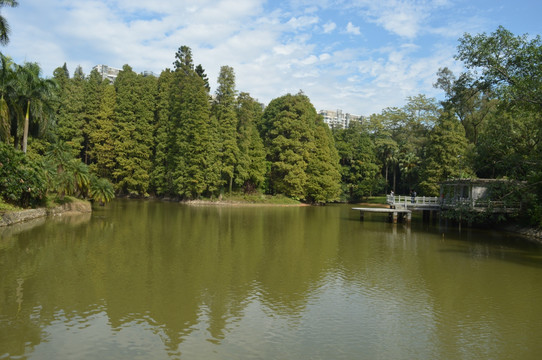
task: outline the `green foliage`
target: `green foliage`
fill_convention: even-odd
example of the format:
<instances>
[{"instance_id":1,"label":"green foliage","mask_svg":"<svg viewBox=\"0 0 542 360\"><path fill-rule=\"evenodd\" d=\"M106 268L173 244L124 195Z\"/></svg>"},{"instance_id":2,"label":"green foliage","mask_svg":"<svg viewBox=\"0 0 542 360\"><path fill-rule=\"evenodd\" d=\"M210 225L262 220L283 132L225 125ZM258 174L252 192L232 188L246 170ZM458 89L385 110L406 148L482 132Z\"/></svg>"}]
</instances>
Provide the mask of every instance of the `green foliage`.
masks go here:
<instances>
[{"instance_id":1,"label":"green foliage","mask_svg":"<svg viewBox=\"0 0 542 360\"><path fill-rule=\"evenodd\" d=\"M122 193L139 196L146 196L150 185L151 158L153 143L153 129L156 86L156 79L135 74L129 66L125 65L115 81L115 85L117 100L114 115L116 122L116 132L114 142L114 149L116 164L112 174L118 189Z\"/></svg>"},{"instance_id":2,"label":"green foliage","mask_svg":"<svg viewBox=\"0 0 542 360\"><path fill-rule=\"evenodd\" d=\"M226 66L222 66L220 72L218 79L218 86L216 94L216 102L213 107L213 114L216 118L219 132L218 136L222 178L229 187L229 192L232 192L235 169L239 156L239 149L237 141L237 128L236 103L235 76L233 68Z\"/></svg>"},{"instance_id":3,"label":"green foliage","mask_svg":"<svg viewBox=\"0 0 542 360\"><path fill-rule=\"evenodd\" d=\"M459 122L448 113L444 113L439 120L438 124L431 132L429 136L429 142L426 148L424 164L422 165L421 182L419 183L420 193L429 196L438 196L439 192L439 182L444 181L450 178L464 177L471 177L466 174L472 174L465 160L466 156L467 142L464 131Z\"/></svg>"},{"instance_id":4,"label":"green foliage","mask_svg":"<svg viewBox=\"0 0 542 360\"><path fill-rule=\"evenodd\" d=\"M9 37L10 29L9 25L4 17L0 15L0 44L3 45L7 45L9 42ZM4 0L0 2L0 8L6 6L14 7L18 6L18 1L16 0Z\"/></svg>"},{"instance_id":5,"label":"green foliage","mask_svg":"<svg viewBox=\"0 0 542 360\"><path fill-rule=\"evenodd\" d=\"M92 176L90 183L90 195L93 200L101 205L103 205L108 202L114 199L114 189L113 185L107 179L103 178L99 178Z\"/></svg>"},{"instance_id":6,"label":"green foliage","mask_svg":"<svg viewBox=\"0 0 542 360\"><path fill-rule=\"evenodd\" d=\"M332 135L329 127L322 122L319 122L314 130L314 153L312 153L307 166L307 173L308 177L307 186L307 200L312 203L325 203L339 200L341 192L341 185L340 187L341 178L339 162L339 156L334 144Z\"/></svg>"},{"instance_id":7,"label":"green foliage","mask_svg":"<svg viewBox=\"0 0 542 360\"><path fill-rule=\"evenodd\" d=\"M171 176L175 194L183 198L193 199L198 198L205 192L214 193L220 186L220 165L217 152L217 126L213 126L214 119L210 116L210 108L207 91L203 80L194 70L190 48L183 46L176 55L174 78L171 87L170 101L171 111L170 155L171 163Z\"/></svg>"},{"instance_id":8,"label":"green foliage","mask_svg":"<svg viewBox=\"0 0 542 360\"><path fill-rule=\"evenodd\" d=\"M42 204L44 200L46 192L46 182L43 169L40 163L30 160L21 152L14 149L14 148L3 143L0 143L0 197L5 201L11 204L23 207L34 207Z\"/></svg>"},{"instance_id":9,"label":"green foliage","mask_svg":"<svg viewBox=\"0 0 542 360\"><path fill-rule=\"evenodd\" d=\"M333 141L328 133L318 128L322 123L308 97L301 93L296 95L289 94L273 100L265 110L261 124L262 134L267 151L267 159L271 165L269 177L269 191L273 193L280 193L295 199L322 202L336 200L338 193L336 185L338 185L337 154L332 152L330 145ZM323 189L324 184L330 185L330 189ZM329 167L324 165L324 161L330 161ZM315 177L323 177L321 181ZM318 138L318 145L314 142ZM316 151L317 146L321 147Z\"/></svg>"},{"instance_id":10,"label":"green foliage","mask_svg":"<svg viewBox=\"0 0 542 360\"><path fill-rule=\"evenodd\" d=\"M349 128L345 129L336 130L334 134L335 142L340 160L341 170L342 184L346 200L353 201L359 200L372 194L376 189L379 173L379 167L375 153L376 149L374 143L371 139L367 130L361 124L357 123L351 123ZM384 141L380 141L381 151L387 148ZM393 149L394 142L390 142L390 147L387 149ZM384 160L388 157L384 155Z\"/></svg>"},{"instance_id":11,"label":"green foliage","mask_svg":"<svg viewBox=\"0 0 542 360\"><path fill-rule=\"evenodd\" d=\"M241 93L237 100L237 116L238 120L237 139L239 153L235 171L236 172L235 181L236 185L243 188L248 193L252 192L261 188L265 180L266 169L267 171L265 155L266 155L263 143L256 126L260 121L263 112L262 105L254 99L247 93Z\"/></svg>"},{"instance_id":12,"label":"green foliage","mask_svg":"<svg viewBox=\"0 0 542 360\"><path fill-rule=\"evenodd\" d=\"M153 165L151 175L151 186L154 192L161 196L174 193L172 174L174 167L174 161L173 156L175 143L173 133L173 123L170 117L171 110L170 95L172 92L172 86L174 79L173 73L169 69L162 72L158 80L157 87L156 113L155 117L154 134Z\"/></svg>"}]
</instances>

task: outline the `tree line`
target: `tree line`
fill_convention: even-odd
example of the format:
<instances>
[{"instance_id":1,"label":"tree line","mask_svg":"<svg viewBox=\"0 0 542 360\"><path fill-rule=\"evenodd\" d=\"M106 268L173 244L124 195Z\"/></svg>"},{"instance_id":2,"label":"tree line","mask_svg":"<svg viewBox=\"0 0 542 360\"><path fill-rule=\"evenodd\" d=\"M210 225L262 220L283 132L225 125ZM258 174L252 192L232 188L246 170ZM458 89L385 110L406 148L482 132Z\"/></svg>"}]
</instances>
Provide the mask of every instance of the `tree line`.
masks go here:
<instances>
[{"instance_id":1,"label":"tree line","mask_svg":"<svg viewBox=\"0 0 542 360\"><path fill-rule=\"evenodd\" d=\"M280 194L306 202L356 201L368 196L387 193L391 190L402 194L415 189L419 195L438 195L438 182L453 178L506 178L527 181L525 192L532 196L531 218L540 221L542 210L536 200L542 198L542 155L540 143L541 115L542 48L540 37L516 36L501 26L491 34L465 35L460 39L456 59L464 64L464 72L455 74L447 68L440 68L435 86L444 92L445 98L439 102L422 94L409 97L403 107L392 107L352 123L345 129L331 129L325 125L307 96L302 93L284 95L274 99L265 107L247 93L236 90L234 68L221 66L215 93L211 93L207 77L201 65L195 66L190 47L182 46L176 51L172 69L166 69L158 77L138 75L126 64L113 84L103 79L95 69L87 77L78 67L71 77L65 64L55 70L53 79L43 79L36 64L13 65L8 57L2 56L1 133L1 140L37 159L47 156L51 144L61 144L93 174L112 183L117 194L140 196L153 195L183 199L214 198L233 192ZM23 70L34 75L32 81L24 79Z\"/></svg>"}]
</instances>

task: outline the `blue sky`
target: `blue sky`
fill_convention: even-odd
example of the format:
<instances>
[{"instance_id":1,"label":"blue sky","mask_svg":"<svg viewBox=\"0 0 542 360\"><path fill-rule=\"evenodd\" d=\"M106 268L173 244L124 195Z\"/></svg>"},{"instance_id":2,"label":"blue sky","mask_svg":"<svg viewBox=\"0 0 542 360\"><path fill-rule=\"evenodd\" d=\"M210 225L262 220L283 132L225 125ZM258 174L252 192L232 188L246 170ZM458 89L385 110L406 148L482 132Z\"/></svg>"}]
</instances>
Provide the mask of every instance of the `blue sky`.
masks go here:
<instances>
[{"instance_id":1,"label":"blue sky","mask_svg":"<svg viewBox=\"0 0 542 360\"><path fill-rule=\"evenodd\" d=\"M265 104L276 97L301 90L308 95L316 109L339 109L356 115L369 115L391 106L404 106L407 97L421 94L442 99L442 93L433 87L438 69L447 66L457 73L461 71L461 64L454 61L458 39L465 33L492 33L500 24L515 34L538 35L542 33L542 0L291 0L275 1L251 0L164 0L157 2L145 0L20 0L19 7L1 9L11 27L11 43L0 51L12 57L17 64L26 61L39 62L45 76L51 76L54 69L66 62L71 73L79 64L87 75L95 64L103 64L120 68L127 63L137 72L148 70L159 73L173 64L175 51L182 45L191 46L195 64L202 64L208 75L214 93L220 66L229 65L235 69L237 90L247 92Z\"/></svg>"}]
</instances>

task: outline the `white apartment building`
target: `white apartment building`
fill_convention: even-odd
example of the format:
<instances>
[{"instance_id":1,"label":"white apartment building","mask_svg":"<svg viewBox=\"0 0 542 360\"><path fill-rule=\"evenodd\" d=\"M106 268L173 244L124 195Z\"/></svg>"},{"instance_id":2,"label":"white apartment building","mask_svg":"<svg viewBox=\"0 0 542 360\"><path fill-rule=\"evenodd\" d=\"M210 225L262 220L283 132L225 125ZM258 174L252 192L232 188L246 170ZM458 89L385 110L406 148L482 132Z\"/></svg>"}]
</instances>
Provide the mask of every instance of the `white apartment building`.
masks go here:
<instances>
[{"instance_id":1,"label":"white apartment building","mask_svg":"<svg viewBox=\"0 0 542 360\"><path fill-rule=\"evenodd\" d=\"M330 110L320 110L319 114L323 116L324 121L329 127L333 129L342 128L348 128L350 123L354 121L362 121L362 116L345 113L344 114L342 110L338 109L336 111Z\"/></svg>"},{"instance_id":2,"label":"white apartment building","mask_svg":"<svg viewBox=\"0 0 542 360\"><path fill-rule=\"evenodd\" d=\"M112 67L105 65L97 65L93 67L93 71L95 68L102 77L102 80L108 79L112 84L116 79L119 73L123 69L120 69ZM158 77L154 72L150 71L143 71L141 74L144 76L149 76Z\"/></svg>"},{"instance_id":3,"label":"white apartment building","mask_svg":"<svg viewBox=\"0 0 542 360\"><path fill-rule=\"evenodd\" d=\"M105 65L97 65L93 67L93 71L95 68L102 77L102 80L108 79L112 84L115 81L119 73L122 69L115 68Z\"/></svg>"}]
</instances>

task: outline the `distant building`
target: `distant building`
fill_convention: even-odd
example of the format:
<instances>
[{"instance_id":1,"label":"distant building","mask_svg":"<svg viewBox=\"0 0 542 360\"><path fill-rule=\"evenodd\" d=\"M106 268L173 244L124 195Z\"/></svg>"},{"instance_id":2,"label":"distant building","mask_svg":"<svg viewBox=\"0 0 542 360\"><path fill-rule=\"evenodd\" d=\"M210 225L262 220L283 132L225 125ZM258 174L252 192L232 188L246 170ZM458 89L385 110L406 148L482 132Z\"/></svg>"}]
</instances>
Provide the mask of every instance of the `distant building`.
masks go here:
<instances>
[{"instance_id":1,"label":"distant building","mask_svg":"<svg viewBox=\"0 0 542 360\"><path fill-rule=\"evenodd\" d=\"M116 79L119 73L122 69L111 67L107 65L97 65L93 67L93 71L95 68L102 77L102 80L108 79L112 84ZM151 71L143 71L141 74L144 76L149 76L158 77L156 74Z\"/></svg>"},{"instance_id":2,"label":"distant building","mask_svg":"<svg viewBox=\"0 0 542 360\"><path fill-rule=\"evenodd\" d=\"M362 116L345 113L339 109L335 111L329 110L320 110L319 114L323 116L324 121L329 127L333 129L342 128L348 128L351 122L357 121L358 122L362 121Z\"/></svg>"},{"instance_id":3,"label":"distant building","mask_svg":"<svg viewBox=\"0 0 542 360\"><path fill-rule=\"evenodd\" d=\"M102 80L108 79L112 84L115 81L119 73L122 69L115 68L105 65L97 65L93 67L93 71L95 68L102 77Z\"/></svg>"}]
</instances>

